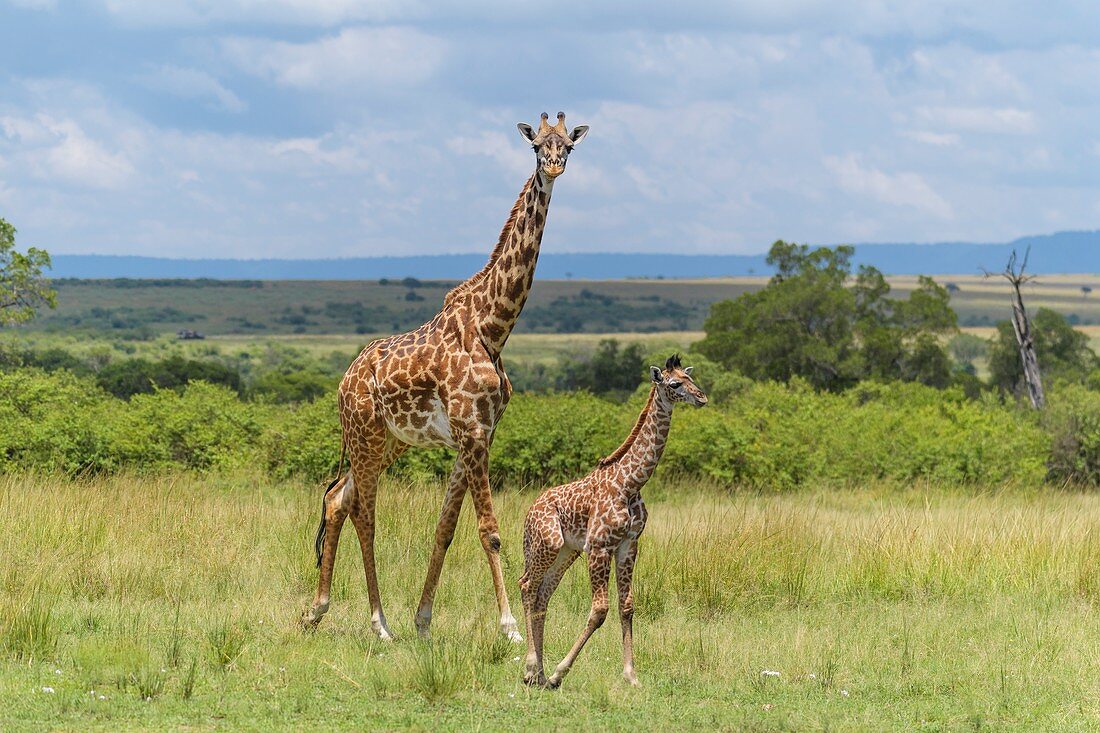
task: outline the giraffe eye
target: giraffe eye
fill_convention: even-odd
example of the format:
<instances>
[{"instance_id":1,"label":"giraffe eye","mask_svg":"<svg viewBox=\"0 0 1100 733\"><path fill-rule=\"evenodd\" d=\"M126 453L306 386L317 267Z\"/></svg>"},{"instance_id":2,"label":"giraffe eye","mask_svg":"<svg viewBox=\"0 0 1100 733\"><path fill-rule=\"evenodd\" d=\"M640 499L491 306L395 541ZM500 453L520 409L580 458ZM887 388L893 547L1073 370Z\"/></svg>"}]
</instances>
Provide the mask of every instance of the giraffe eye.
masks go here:
<instances>
[{"instance_id":1,"label":"giraffe eye","mask_svg":"<svg viewBox=\"0 0 1100 733\"><path fill-rule=\"evenodd\" d=\"M678 381L670 381L669 383L669 387L673 389L677 389L682 386L682 382L677 380Z\"/></svg>"}]
</instances>

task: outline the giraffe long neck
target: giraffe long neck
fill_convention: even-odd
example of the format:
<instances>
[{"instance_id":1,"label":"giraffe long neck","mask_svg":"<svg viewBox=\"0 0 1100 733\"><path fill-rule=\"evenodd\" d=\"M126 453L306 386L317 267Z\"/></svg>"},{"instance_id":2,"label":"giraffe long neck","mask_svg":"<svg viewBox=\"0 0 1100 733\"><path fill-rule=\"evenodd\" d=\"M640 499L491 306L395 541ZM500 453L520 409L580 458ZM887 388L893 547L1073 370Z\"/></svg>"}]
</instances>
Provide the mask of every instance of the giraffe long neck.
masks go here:
<instances>
[{"instance_id":1,"label":"giraffe long neck","mask_svg":"<svg viewBox=\"0 0 1100 733\"><path fill-rule=\"evenodd\" d=\"M616 451L600 462L601 467L612 467L619 479L619 490L628 495L636 494L652 476L661 459L666 445L671 423L672 404L653 386L649 398L628 438Z\"/></svg>"},{"instance_id":2,"label":"giraffe long neck","mask_svg":"<svg viewBox=\"0 0 1100 733\"><path fill-rule=\"evenodd\" d=\"M537 172L525 183L501 233L500 238L484 269L453 290L445 302L449 303L460 294L468 293L472 295L477 326L483 343L491 353L500 354L526 302L532 284L554 181Z\"/></svg>"}]
</instances>

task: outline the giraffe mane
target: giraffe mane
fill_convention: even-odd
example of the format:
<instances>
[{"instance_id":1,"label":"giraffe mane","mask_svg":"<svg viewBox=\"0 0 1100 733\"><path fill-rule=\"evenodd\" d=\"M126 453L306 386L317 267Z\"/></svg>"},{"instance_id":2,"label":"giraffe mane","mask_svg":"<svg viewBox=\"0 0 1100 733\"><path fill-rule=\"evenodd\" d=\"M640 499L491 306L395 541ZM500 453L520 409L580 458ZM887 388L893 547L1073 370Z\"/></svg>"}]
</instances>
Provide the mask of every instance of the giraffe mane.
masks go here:
<instances>
[{"instance_id":1,"label":"giraffe mane","mask_svg":"<svg viewBox=\"0 0 1100 733\"><path fill-rule=\"evenodd\" d=\"M603 467L615 462L623 456L633 445L642 429L644 422L652 407L656 393L655 385L651 390L648 400L626 440L612 453L598 462L598 467Z\"/></svg>"},{"instance_id":2,"label":"giraffe mane","mask_svg":"<svg viewBox=\"0 0 1100 733\"><path fill-rule=\"evenodd\" d=\"M533 183L536 172L528 180L517 199L501 232L498 242L493 249L487 262L481 270L449 291L444 300L444 307L450 306L462 295L468 292L483 281L488 275L500 257L508 238L514 227L529 191Z\"/></svg>"}]
</instances>

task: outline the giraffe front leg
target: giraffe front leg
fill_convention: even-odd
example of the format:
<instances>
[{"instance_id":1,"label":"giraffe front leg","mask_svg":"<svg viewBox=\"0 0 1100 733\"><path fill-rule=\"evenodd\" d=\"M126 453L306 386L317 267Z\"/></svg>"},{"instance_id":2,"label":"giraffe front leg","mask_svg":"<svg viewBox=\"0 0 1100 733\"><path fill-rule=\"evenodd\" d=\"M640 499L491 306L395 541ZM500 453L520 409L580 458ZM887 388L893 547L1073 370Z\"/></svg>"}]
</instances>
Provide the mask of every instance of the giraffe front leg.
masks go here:
<instances>
[{"instance_id":1,"label":"giraffe front leg","mask_svg":"<svg viewBox=\"0 0 1100 733\"><path fill-rule=\"evenodd\" d=\"M453 539L466 490L465 471L459 460L454 468L444 500L436 530L435 539L421 598L415 618L415 624L421 638L429 638L433 604L446 554Z\"/></svg>"},{"instance_id":2,"label":"giraffe front leg","mask_svg":"<svg viewBox=\"0 0 1100 733\"><path fill-rule=\"evenodd\" d=\"M519 633L516 621L511 611L504 582L500 558L501 543L498 524L494 511L488 476L488 438L485 430L477 429L464 442L460 458L466 470L467 481L478 520L479 535L488 561L500 614L500 631L513 643L523 643L523 636Z\"/></svg>"},{"instance_id":3,"label":"giraffe front leg","mask_svg":"<svg viewBox=\"0 0 1100 733\"><path fill-rule=\"evenodd\" d=\"M597 548L590 551L588 560L592 589L592 604L585 630L580 635L571 649L547 681L547 686L552 689L559 688L564 677L569 671L590 637L604 622L609 608L608 591L611 563L611 556L606 548Z\"/></svg>"},{"instance_id":4,"label":"giraffe front leg","mask_svg":"<svg viewBox=\"0 0 1100 733\"><path fill-rule=\"evenodd\" d=\"M636 687L640 685L634 667L632 633L632 622L634 610L632 588L632 572L636 561L638 544L637 539L626 540L616 555L616 575L619 609L622 626L623 656L623 677L630 684Z\"/></svg>"}]
</instances>

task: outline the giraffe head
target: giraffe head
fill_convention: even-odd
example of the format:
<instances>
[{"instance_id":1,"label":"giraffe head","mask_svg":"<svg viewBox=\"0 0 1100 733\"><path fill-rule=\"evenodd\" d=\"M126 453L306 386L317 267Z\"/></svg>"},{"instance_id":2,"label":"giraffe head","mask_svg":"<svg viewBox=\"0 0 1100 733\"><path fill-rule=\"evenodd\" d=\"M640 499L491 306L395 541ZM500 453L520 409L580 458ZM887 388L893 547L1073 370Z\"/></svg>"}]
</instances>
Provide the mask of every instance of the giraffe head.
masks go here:
<instances>
[{"instance_id":1,"label":"giraffe head","mask_svg":"<svg viewBox=\"0 0 1100 733\"><path fill-rule=\"evenodd\" d=\"M699 407L705 406L708 402L708 397L695 383L691 377L692 367L682 367L679 354L673 354L666 362L664 370L656 366L651 366L652 380L658 390L672 403L683 402Z\"/></svg>"},{"instance_id":2,"label":"giraffe head","mask_svg":"<svg viewBox=\"0 0 1100 733\"><path fill-rule=\"evenodd\" d=\"M537 132L529 125L519 122L518 127L521 134L531 145L536 154L539 169L547 179L552 180L564 172L568 156L574 146L584 138L589 129L587 125L576 126L571 132L567 131L565 124L565 113L559 112L557 116L557 124L552 126L548 122L548 115L544 112L541 116L540 126Z\"/></svg>"}]
</instances>

